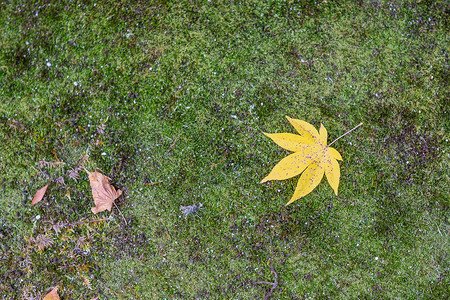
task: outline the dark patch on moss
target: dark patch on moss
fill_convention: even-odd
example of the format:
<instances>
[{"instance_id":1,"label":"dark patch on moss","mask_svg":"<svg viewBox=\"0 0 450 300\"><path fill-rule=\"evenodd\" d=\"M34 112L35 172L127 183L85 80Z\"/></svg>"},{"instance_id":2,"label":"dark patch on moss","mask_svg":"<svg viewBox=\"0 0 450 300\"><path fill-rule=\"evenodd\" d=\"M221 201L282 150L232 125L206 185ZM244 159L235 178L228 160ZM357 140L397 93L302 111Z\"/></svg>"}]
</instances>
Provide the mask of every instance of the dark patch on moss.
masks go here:
<instances>
[{"instance_id":1,"label":"dark patch on moss","mask_svg":"<svg viewBox=\"0 0 450 300\"><path fill-rule=\"evenodd\" d=\"M416 178L420 180L423 176L423 170L429 167L433 162L438 160L441 154L438 150L440 142L440 137L435 133L419 133L415 123L419 114L405 107L399 107L392 104L388 104L377 100L375 106L370 109L370 116L373 121L381 122L384 130L378 133L378 137L375 139L380 139L384 141L380 150L385 155L389 155L393 161L397 161L401 164L402 168L397 168L395 171L398 180L410 182Z\"/></svg>"},{"instance_id":2,"label":"dark patch on moss","mask_svg":"<svg viewBox=\"0 0 450 300\"><path fill-rule=\"evenodd\" d=\"M375 218L373 226L373 229L381 236L393 238L402 238L404 239L408 237L412 234L411 228L411 224L415 223L416 214L412 210L411 206L406 203L404 197L396 195L387 191L384 196L383 194L376 202L376 207ZM386 190L393 190L389 185L385 185Z\"/></svg>"},{"instance_id":3,"label":"dark patch on moss","mask_svg":"<svg viewBox=\"0 0 450 300\"><path fill-rule=\"evenodd\" d=\"M256 112L259 118L264 119L270 115L274 114L279 107L275 99L280 99L282 92L278 88L275 83L267 83L260 86L258 90L257 96L257 100L253 104Z\"/></svg>"},{"instance_id":4,"label":"dark patch on moss","mask_svg":"<svg viewBox=\"0 0 450 300\"><path fill-rule=\"evenodd\" d=\"M340 110L336 105L337 105L336 100L329 96L316 100L317 105L318 105L320 110L323 115L329 118L334 118L339 114Z\"/></svg>"},{"instance_id":5,"label":"dark patch on moss","mask_svg":"<svg viewBox=\"0 0 450 300\"><path fill-rule=\"evenodd\" d=\"M25 43L18 43L18 44L11 46L10 46L9 50L5 49L5 50L1 52L4 60L10 63L16 70L20 72L25 70L29 68L31 65L31 58L30 54L27 49Z\"/></svg>"}]
</instances>

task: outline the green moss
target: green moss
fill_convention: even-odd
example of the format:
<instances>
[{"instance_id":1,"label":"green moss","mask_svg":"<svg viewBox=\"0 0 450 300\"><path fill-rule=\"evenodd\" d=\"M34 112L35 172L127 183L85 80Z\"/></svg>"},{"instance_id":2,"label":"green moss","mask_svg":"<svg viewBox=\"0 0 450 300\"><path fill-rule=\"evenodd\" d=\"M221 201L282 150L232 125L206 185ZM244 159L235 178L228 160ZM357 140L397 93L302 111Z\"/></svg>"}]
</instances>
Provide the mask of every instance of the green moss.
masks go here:
<instances>
[{"instance_id":1,"label":"green moss","mask_svg":"<svg viewBox=\"0 0 450 300\"><path fill-rule=\"evenodd\" d=\"M220 1L103 2L77 1L33 4L15 3L1 4L0 101L0 255L0 292L8 298L42 297L52 286L60 285L59 294L65 298L240 298L263 297L270 288L255 281L273 281L272 263L278 275L279 284L272 295L277 298L446 298L448 260L445 239L448 234L448 148L446 11L444 3L368 1L334 3L258 1L239 3ZM341 163L341 181L337 198L325 181L306 197L284 208L298 180L258 184L287 152L268 140L261 132L292 132L285 115L319 125L324 123L332 140L362 121L365 125L335 144L345 160ZM124 193L113 210L94 217L89 208L93 206L87 175L80 168L78 180L69 176L86 153L90 159L82 164L89 170L99 168ZM34 207L29 206L35 191L50 182L46 197ZM185 217L179 207L203 203L198 213ZM41 161L65 163L55 167L37 165Z\"/></svg>"}]
</instances>

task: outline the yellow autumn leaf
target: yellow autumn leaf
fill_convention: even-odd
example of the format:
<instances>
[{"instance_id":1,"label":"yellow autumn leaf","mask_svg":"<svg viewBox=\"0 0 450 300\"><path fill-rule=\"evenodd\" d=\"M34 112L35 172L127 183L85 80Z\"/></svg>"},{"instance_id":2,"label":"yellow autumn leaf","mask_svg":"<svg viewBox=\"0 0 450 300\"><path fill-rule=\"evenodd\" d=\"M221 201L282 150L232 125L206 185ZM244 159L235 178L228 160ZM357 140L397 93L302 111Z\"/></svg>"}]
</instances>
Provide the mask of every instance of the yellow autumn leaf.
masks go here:
<instances>
[{"instance_id":1,"label":"yellow autumn leaf","mask_svg":"<svg viewBox=\"0 0 450 300\"><path fill-rule=\"evenodd\" d=\"M337 196L340 176L340 169L337 160L342 160L341 156L337 150L327 145L327 131L322 124L318 132L311 124L304 121L286 117L300 135L285 133L271 134L263 133L284 149L294 152L280 161L272 170L260 183L272 180L284 180L301 174L293 195L287 205L303 197L312 191L320 182L325 174L329 183Z\"/></svg>"}]
</instances>

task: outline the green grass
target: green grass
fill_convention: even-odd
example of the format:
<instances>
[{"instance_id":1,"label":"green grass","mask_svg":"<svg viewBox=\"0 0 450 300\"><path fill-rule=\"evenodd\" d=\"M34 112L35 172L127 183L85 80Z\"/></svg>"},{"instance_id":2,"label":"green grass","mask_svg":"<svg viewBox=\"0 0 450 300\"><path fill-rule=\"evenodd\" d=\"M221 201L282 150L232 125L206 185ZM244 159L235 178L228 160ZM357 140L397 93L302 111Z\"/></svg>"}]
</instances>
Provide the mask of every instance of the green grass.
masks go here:
<instances>
[{"instance_id":1,"label":"green grass","mask_svg":"<svg viewBox=\"0 0 450 300\"><path fill-rule=\"evenodd\" d=\"M10 1L0 3L0 175L0 293L4 299L30 299L43 296L56 284L63 299L237 298L263 298L271 288L256 281L274 281L271 264L277 273L279 284L272 293L273 299L335 298L438 299L448 298L449 177L448 58L448 12L444 1L241 1L113 1ZM311 194L285 208L298 179L258 184L287 152L265 137L261 132L294 132L285 115L328 128L330 142L362 121L363 126L334 144L343 157L338 197L324 180ZM90 209L93 205L87 174L81 171L79 180L69 179L68 172L79 165L82 154L88 154L87 170L98 168L125 192L112 211L93 216ZM46 197L36 206L29 206L35 191L51 181ZM179 207L199 203L204 205L197 214L184 217ZM63 165L38 167L38 161L58 161ZM55 182L58 177L64 178L64 184Z\"/></svg>"}]
</instances>

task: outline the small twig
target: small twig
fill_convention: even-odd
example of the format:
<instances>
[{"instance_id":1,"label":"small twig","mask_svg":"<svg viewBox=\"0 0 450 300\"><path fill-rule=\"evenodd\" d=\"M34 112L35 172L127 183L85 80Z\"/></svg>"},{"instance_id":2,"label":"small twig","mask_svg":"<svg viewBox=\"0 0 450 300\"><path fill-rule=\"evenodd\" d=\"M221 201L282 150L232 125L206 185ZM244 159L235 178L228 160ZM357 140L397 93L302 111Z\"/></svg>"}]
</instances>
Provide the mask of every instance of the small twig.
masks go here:
<instances>
[{"instance_id":1,"label":"small twig","mask_svg":"<svg viewBox=\"0 0 450 300\"><path fill-rule=\"evenodd\" d=\"M362 123L359 124L355 127L342 135L334 140L334 141L327 145L329 146L331 145L344 136L348 134L359 127L360 126L364 124Z\"/></svg>"},{"instance_id":2,"label":"small twig","mask_svg":"<svg viewBox=\"0 0 450 300\"><path fill-rule=\"evenodd\" d=\"M259 284L267 284L272 285L272 287L268 294L265 295L264 300L267 300L272 294L274 290L278 285L278 277L276 271L274 270L272 262L271 263L271 269L274 275L275 279L275 281L274 282L260 281L254 283Z\"/></svg>"},{"instance_id":3,"label":"small twig","mask_svg":"<svg viewBox=\"0 0 450 300\"><path fill-rule=\"evenodd\" d=\"M162 181L159 181L155 182L145 183L146 186L156 185L157 184L162 183Z\"/></svg>"},{"instance_id":4,"label":"small twig","mask_svg":"<svg viewBox=\"0 0 450 300\"><path fill-rule=\"evenodd\" d=\"M436 224L438 231L442 237L442 234L440 230L438 225Z\"/></svg>"},{"instance_id":5,"label":"small twig","mask_svg":"<svg viewBox=\"0 0 450 300\"><path fill-rule=\"evenodd\" d=\"M169 147L166 151L165 153L166 153L175 146L177 142L179 139L178 137L175 137L174 141Z\"/></svg>"},{"instance_id":6,"label":"small twig","mask_svg":"<svg viewBox=\"0 0 450 300\"><path fill-rule=\"evenodd\" d=\"M103 218L101 219L97 219L85 221L82 223L93 223L97 222L106 221L109 219L107 218Z\"/></svg>"},{"instance_id":7,"label":"small twig","mask_svg":"<svg viewBox=\"0 0 450 300\"><path fill-rule=\"evenodd\" d=\"M119 212L122 217L124 221L126 226L128 226L128 224L124 216L116 204L113 202L114 205Z\"/></svg>"}]
</instances>

